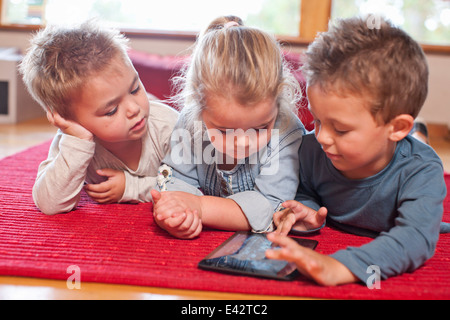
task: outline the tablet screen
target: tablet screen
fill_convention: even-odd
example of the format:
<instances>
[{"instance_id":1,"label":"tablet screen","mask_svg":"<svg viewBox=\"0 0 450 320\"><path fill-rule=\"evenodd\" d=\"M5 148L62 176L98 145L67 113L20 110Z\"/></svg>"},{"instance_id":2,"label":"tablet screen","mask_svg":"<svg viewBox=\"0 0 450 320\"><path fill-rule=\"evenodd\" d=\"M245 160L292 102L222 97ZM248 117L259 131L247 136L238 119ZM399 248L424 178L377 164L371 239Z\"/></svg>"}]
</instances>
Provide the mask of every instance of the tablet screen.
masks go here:
<instances>
[{"instance_id":1,"label":"tablet screen","mask_svg":"<svg viewBox=\"0 0 450 320\"><path fill-rule=\"evenodd\" d=\"M199 264L199 268L218 271L227 272L285 280L293 280L298 274L295 264L280 260L273 260L265 258L265 250L276 247L266 238L266 234L261 234L246 232L237 232L228 239L202 260ZM298 243L303 246L314 249L318 242L314 240L291 237Z\"/></svg>"}]
</instances>

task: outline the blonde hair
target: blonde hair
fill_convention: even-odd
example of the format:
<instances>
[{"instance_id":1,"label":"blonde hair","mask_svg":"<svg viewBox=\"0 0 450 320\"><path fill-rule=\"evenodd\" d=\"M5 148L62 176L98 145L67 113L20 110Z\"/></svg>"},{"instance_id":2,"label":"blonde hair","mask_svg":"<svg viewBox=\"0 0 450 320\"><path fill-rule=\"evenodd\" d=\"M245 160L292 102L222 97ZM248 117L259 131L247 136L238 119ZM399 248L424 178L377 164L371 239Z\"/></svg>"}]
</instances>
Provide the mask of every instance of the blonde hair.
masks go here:
<instances>
[{"instance_id":1,"label":"blonde hair","mask_svg":"<svg viewBox=\"0 0 450 320\"><path fill-rule=\"evenodd\" d=\"M268 98L274 98L280 108L280 114L291 116L300 97L300 88L298 82L291 73L282 56L280 47L274 37L261 30L244 26L240 18L233 16L224 16L214 20L198 38L189 63L182 72L181 76L175 78L174 82L179 91L174 99L186 117L186 126L191 129L194 121L200 119L201 113L204 108L207 94L236 100L239 104L251 106Z\"/></svg>"},{"instance_id":2,"label":"blonde hair","mask_svg":"<svg viewBox=\"0 0 450 320\"><path fill-rule=\"evenodd\" d=\"M31 41L31 45L20 66L24 81L29 91L36 101L47 111L55 111L65 118L71 119L73 115L70 108L73 97L77 90L81 89L87 78L105 69L114 58L121 55L124 59L128 59L127 52L127 39L115 29L101 28L93 21L88 21L76 27L49 26L37 33Z\"/></svg>"},{"instance_id":3,"label":"blonde hair","mask_svg":"<svg viewBox=\"0 0 450 320\"><path fill-rule=\"evenodd\" d=\"M425 56L419 44L403 31L379 16L379 23L374 27L369 24L368 18L355 17L337 20L335 24L330 26L328 31L320 34L308 48L306 52L306 57L302 70L308 85L319 85L325 92L329 91L342 96L349 94L360 96L367 100L369 109L375 120L386 123L401 114L409 114L416 118L426 98L428 89L428 68Z\"/></svg>"}]
</instances>

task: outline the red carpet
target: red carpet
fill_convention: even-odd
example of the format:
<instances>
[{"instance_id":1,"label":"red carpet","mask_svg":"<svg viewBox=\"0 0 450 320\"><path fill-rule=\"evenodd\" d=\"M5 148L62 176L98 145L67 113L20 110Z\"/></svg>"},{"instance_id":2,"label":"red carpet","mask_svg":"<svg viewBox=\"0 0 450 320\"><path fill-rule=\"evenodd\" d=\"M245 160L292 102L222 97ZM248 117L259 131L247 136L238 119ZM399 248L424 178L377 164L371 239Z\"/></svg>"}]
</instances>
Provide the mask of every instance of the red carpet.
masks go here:
<instances>
[{"instance_id":1,"label":"red carpet","mask_svg":"<svg viewBox=\"0 0 450 320\"><path fill-rule=\"evenodd\" d=\"M450 234L441 235L434 257L413 273L401 275L381 282L381 288L369 290L364 284L345 285L334 288L321 287L301 277L291 282L285 282L221 274L198 269L197 264L201 259L233 233L206 230L195 240L178 240L169 236L154 224L151 213L152 204L124 205L98 205L84 195L79 208L67 214L46 217L34 205L31 195L31 189L34 182L38 165L46 157L49 142L0 161L0 275L24 276L67 280L72 273L67 273L67 268L73 264L81 269L81 282L99 282L186 289L222 291L242 293L341 299L450 299ZM317 251L327 254L350 245L360 245L371 240L347 234L326 227L320 234L313 237L319 241ZM444 221L450 221L450 198L446 197ZM450 176L446 175L447 188L450 189Z\"/></svg>"}]
</instances>

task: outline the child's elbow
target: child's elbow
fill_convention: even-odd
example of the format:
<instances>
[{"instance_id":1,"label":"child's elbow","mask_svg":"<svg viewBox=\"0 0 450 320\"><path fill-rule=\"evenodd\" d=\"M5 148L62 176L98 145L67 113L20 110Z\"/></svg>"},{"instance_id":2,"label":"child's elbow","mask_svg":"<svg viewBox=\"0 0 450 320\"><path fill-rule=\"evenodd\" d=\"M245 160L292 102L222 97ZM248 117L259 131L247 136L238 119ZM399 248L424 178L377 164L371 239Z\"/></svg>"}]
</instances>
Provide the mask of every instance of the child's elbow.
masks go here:
<instances>
[{"instance_id":1,"label":"child's elbow","mask_svg":"<svg viewBox=\"0 0 450 320\"><path fill-rule=\"evenodd\" d=\"M65 203L59 203L50 197L37 196L33 189L33 199L35 204L40 211L46 215L55 215L61 213L66 213L72 211L76 207L78 203L78 199L74 201L70 201Z\"/></svg>"},{"instance_id":2,"label":"child's elbow","mask_svg":"<svg viewBox=\"0 0 450 320\"><path fill-rule=\"evenodd\" d=\"M68 209L65 210L59 206L57 207L49 203L43 202L39 202L35 201L35 204L40 211L46 215L50 215L48 216L55 215L61 213L65 213L70 211L74 209L72 208Z\"/></svg>"}]
</instances>

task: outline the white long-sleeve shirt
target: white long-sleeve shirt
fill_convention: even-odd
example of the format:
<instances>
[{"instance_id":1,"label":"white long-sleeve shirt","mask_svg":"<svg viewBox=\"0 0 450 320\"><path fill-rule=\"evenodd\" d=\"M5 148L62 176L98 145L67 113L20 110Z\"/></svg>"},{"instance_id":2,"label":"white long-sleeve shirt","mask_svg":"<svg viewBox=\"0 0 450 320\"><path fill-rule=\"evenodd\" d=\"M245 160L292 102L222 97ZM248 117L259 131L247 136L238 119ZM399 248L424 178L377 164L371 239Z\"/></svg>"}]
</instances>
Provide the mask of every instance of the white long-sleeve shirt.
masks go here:
<instances>
[{"instance_id":1,"label":"white long-sleeve shirt","mask_svg":"<svg viewBox=\"0 0 450 320\"><path fill-rule=\"evenodd\" d=\"M162 103L150 102L150 110L148 120L148 129L142 140L142 149L141 156L137 170L130 169L119 159L98 143L81 139L63 133L59 129L53 140L49 150L48 158L40 164L33 190L33 199L38 208L45 214L52 214L68 212L76 208L80 198L81 191L85 182L95 184L105 181L106 178L98 175L95 170L107 168L124 171L126 179L125 191L120 202L147 202L151 201L150 191L156 184L157 171L161 161L170 148L170 138L175 124L178 118L178 112Z\"/></svg>"}]
</instances>

